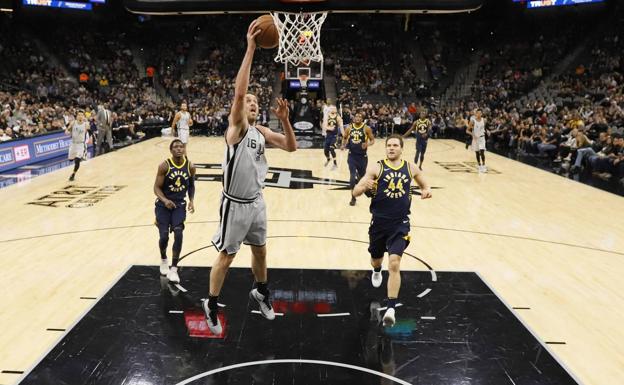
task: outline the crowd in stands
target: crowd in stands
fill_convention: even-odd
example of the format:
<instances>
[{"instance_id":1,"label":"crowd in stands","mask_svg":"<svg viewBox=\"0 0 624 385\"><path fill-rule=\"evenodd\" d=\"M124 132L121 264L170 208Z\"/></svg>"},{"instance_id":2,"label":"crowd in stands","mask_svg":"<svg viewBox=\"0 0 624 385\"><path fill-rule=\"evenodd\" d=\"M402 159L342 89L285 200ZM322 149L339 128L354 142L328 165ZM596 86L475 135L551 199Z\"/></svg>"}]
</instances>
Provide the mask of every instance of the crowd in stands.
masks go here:
<instances>
[{"instance_id":1,"label":"crowd in stands","mask_svg":"<svg viewBox=\"0 0 624 385\"><path fill-rule=\"evenodd\" d=\"M461 28L450 24L405 31L389 18L381 29L352 28L348 21L336 26L338 33L324 35L325 69L335 73L338 104L347 123L355 109L364 110L368 123L378 135L405 131L423 109L432 120L436 136L464 138L467 122L476 108L482 109L487 122L489 149L549 160L560 169L573 174L584 169L602 179L621 179L621 144L618 136L624 126L623 63L621 56L623 31L621 22L615 18L608 27L592 35L589 25L556 25L522 34L475 28L471 42L461 34ZM147 121L168 125L182 100L187 102L198 129L207 134L221 134L227 125L227 115L233 94L233 81L244 51L244 39L232 39L215 30L243 30L249 20L233 16L227 20L215 17L206 22L181 23L163 26L158 40L150 39L159 28L139 26L92 28L86 25L60 26L53 31L0 21L0 139L4 140L35 135L63 128L79 108L85 110L89 118L98 104L106 104L114 113L116 127L122 127L120 138L137 136L136 126ZM449 80L458 63L454 56L468 58L469 51L478 53L478 69L471 92L467 97L442 104L430 95L432 89ZM268 124L273 85L281 68L273 62L273 51L259 50L256 54L249 88L261 101L261 123ZM557 65L580 44L579 36L587 36L585 54L567 70L556 72ZM155 68L156 77L146 77L139 65ZM85 31L77 36L70 33L75 27ZM416 59L415 50L420 50L424 62Z\"/></svg>"}]
</instances>

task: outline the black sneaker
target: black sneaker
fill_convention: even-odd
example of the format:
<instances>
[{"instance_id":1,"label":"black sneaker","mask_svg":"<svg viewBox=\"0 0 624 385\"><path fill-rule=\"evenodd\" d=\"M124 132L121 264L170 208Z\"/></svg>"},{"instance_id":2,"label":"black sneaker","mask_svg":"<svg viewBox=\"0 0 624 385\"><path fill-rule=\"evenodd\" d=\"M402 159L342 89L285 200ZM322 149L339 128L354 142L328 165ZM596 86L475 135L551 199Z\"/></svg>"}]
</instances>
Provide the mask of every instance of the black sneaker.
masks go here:
<instances>
[{"instance_id":1,"label":"black sneaker","mask_svg":"<svg viewBox=\"0 0 624 385\"><path fill-rule=\"evenodd\" d=\"M258 303L260 310L261 314L267 319L271 320L275 319L275 314L271 304L269 296L265 296L259 293L257 289L253 289L249 294L250 298L254 300Z\"/></svg>"},{"instance_id":2,"label":"black sneaker","mask_svg":"<svg viewBox=\"0 0 624 385\"><path fill-rule=\"evenodd\" d=\"M218 315L218 309L213 310L209 309L208 304L208 299L202 301L202 308L205 314L206 320L209 328L212 333L219 336L222 332L222 327L219 320Z\"/></svg>"},{"instance_id":3,"label":"black sneaker","mask_svg":"<svg viewBox=\"0 0 624 385\"><path fill-rule=\"evenodd\" d=\"M69 178L69 181L74 181L75 177L76 176L72 173Z\"/></svg>"},{"instance_id":4,"label":"black sneaker","mask_svg":"<svg viewBox=\"0 0 624 385\"><path fill-rule=\"evenodd\" d=\"M356 202L356 198L354 197L352 197L350 202L349 205L351 206L355 206Z\"/></svg>"}]
</instances>

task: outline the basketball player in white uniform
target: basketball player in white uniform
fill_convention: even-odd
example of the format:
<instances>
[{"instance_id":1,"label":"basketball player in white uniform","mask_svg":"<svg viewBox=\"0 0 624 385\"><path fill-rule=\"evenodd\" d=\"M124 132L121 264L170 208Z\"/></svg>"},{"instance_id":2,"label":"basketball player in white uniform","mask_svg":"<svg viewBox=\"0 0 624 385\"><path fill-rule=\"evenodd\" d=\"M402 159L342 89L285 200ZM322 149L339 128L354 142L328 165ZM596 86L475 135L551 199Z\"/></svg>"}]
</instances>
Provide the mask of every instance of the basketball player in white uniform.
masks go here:
<instances>
[{"instance_id":1,"label":"basketball player in white uniform","mask_svg":"<svg viewBox=\"0 0 624 385\"><path fill-rule=\"evenodd\" d=\"M219 228L212 240L219 253L210 271L210 290L208 300L203 301L202 305L209 328L213 334L219 335L222 331L221 323L218 317L218 299L229 267L243 242L251 246L252 257L251 268L257 285L250 293L250 298L258 304L262 315L269 320L275 319L267 284L266 247L266 233L267 229L266 208L262 192L268 167L265 155L266 144L291 152L296 150L297 146L293 129L288 118L289 112L288 101L277 98L277 108L272 109L284 128L284 134L273 133L269 128L256 125L259 109L258 101L255 95L247 93L252 62L256 46L255 39L260 30L256 30L257 20L250 24L247 34L247 49L235 81L235 92L229 119L229 125L225 135L226 148L223 166L223 190L221 199Z\"/></svg>"},{"instance_id":2,"label":"basketball player in white uniform","mask_svg":"<svg viewBox=\"0 0 624 385\"><path fill-rule=\"evenodd\" d=\"M74 181L76 172L77 172L80 166L80 162L87 157L86 151L87 149L87 143L89 123L85 118L84 113L85 112L79 111L75 120L69 123L66 134L71 135L71 143L69 148L68 157L69 161L74 161L74 169L68 181Z\"/></svg>"},{"instance_id":3,"label":"basketball player in white uniform","mask_svg":"<svg viewBox=\"0 0 624 385\"><path fill-rule=\"evenodd\" d=\"M475 116L471 117L467 132L472 136L472 147L473 151L475 151L478 164L478 171L484 173L488 172L485 163L486 138L485 137L486 132L485 127L485 120L482 116L482 111L477 108Z\"/></svg>"},{"instance_id":4,"label":"basketball player in white uniform","mask_svg":"<svg viewBox=\"0 0 624 385\"><path fill-rule=\"evenodd\" d=\"M173 136L179 138L185 145L188 143L190 127L193 125L193 122L186 103L181 103L181 110L177 112L175 116L171 127Z\"/></svg>"}]
</instances>

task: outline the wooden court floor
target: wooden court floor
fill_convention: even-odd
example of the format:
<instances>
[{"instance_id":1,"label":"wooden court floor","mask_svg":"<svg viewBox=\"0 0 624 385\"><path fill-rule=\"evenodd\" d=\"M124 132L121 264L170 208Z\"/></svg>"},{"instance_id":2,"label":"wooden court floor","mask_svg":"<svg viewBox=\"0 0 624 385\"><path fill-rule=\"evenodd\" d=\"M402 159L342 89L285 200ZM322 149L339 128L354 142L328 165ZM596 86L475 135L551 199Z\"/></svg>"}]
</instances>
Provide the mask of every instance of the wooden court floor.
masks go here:
<instances>
[{"instance_id":1,"label":"wooden court floor","mask_svg":"<svg viewBox=\"0 0 624 385\"><path fill-rule=\"evenodd\" d=\"M491 172L485 175L476 173L473 153L454 140L431 140L424 169L433 190L433 199L422 202L416 194L412 203L412 242L407 250L438 271L477 271L508 305L516 308L516 314L536 335L549 349L583 385L616 384L624 382L624 219L623 198L490 153L486 159ZM68 182L69 170L62 170L0 190L0 256L4 286L0 299L0 385L16 384L22 371L27 371L84 313L130 265L159 263L152 188L158 163L169 155L167 139L155 138L85 162L73 183ZM349 207L349 191L338 189L349 177L345 153L339 153L339 170L324 169L322 149L301 149L294 153L268 149L269 166L277 168L268 177L282 188L267 187L264 193L268 208L269 228L268 257L270 267L368 269L367 232L370 216L366 198L359 199L356 207ZM221 163L224 149L221 138L192 138L188 151L190 159L201 166L197 173L205 176L197 183L196 212L188 215L184 237L183 254L198 250L184 259L182 266L209 266L216 255L209 242L217 227L221 183L213 177L221 172L210 165ZM403 258L403 270L423 270L428 267L414 258ZM379 140L369 151L370 162L383 157L383 143ZM249 251L244 247L233 266L249 267ZM414 141L406 142L405 158L414 158ZM402 291L402 299L414 293Z\"/></svg>"}]
</instances>

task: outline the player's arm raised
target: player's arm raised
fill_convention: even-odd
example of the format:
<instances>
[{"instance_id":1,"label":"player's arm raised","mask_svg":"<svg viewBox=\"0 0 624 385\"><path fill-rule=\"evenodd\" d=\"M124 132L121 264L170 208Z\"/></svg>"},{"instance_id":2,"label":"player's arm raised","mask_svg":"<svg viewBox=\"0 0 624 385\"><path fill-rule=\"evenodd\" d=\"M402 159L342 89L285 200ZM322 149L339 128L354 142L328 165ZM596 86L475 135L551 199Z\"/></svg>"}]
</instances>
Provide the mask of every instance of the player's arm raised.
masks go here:
<instances>
[{"instance_id":1,"label":"player's arm raised","mask_svg":"<svg viewBox=\"0 0 624 385\"><path fill-rule=\"evenodd\" d=\"M241 138L248 126L248 123L245 111L245 99L248 89L250 75L250 71L256 46L255 37L262 31L256 28L258 23L255 19L250 25L246 34L247 44L247 49L236 78L235 85L235 93L229 117L229 126L226 132L226 142L229 144L237 143Z\"/></svg>"},{"instance_id":2,"label":"player's arm raised","mask_svg":"<svg viewBox=\"0 0 624 385\"><path fill-rule=\"evenodd\" d=\"M351 194L355 197L358 197L363 194L376 188L377 181L377 177L380 173L380 169L381 165L378 163L368 166L365 174L354 188Z\"/></svg>"},{"instance_id":3,"label":"player's arm raised","mask_svg":"<svg viewBox=\"0 0 624 385\"><path fill-rule=\"evenodd\" d=\"M365 149L375 144L375 138L372 130L369 126L365 126L366 140L362 145L363 148Z\"/></svg>"},{"instance_id":4,"label":"player's arm raised","mask_svg":"<svg viewBox=\"0 0 624 385\"><path fill-rule=\"evenodd\" d=\"M283 150L290 152L294 152L297 148L297 144L293 128L289 120L289 112L288 101L281 98L277 98L277 107L271 109L280 121L284 129L284 133L282 134L273 132L269 128L257 125L256 128L260 129L265 138L267 143L271 144Z\"/></svg>"},{"instance_id":5,"label":"player's arm raised","mask_svg":"<svg viewBox=\"0 0 624 385\"><path fill-rule=\"evenodd\" d=\"M162 189L164 184L166 174L168 169L168 165L164 162L159 165L156 178L153 189L155 194L158 198L167 208L172 209L177 207L174 202L166 198Z\"/></svg>"},{"instance_id":6,"label":"player's arm raised","mask_svg":"<svg viewBox=\"0 0 624 385\"><path fill-rule=\"evenodd\" d=\"M421 192L421 199L427 199L432 197L431 189L424 176L424 173L414 164L409 164L414 181L419 185Z\"/></svg>"},{"instance_id":7,"label":"player's arm raised","mask_svg":"<svg viewBox=\"0 0 624 385\"><path fill-rule=\"evenodd\" d=\"M189 201L188 210L190 213L194 213L195 209L194 206L195 186L195 182L196 168L194 164L190 162L189 166L190 172L190 176L188 192Z\"/></svg>"}]
</instances>

